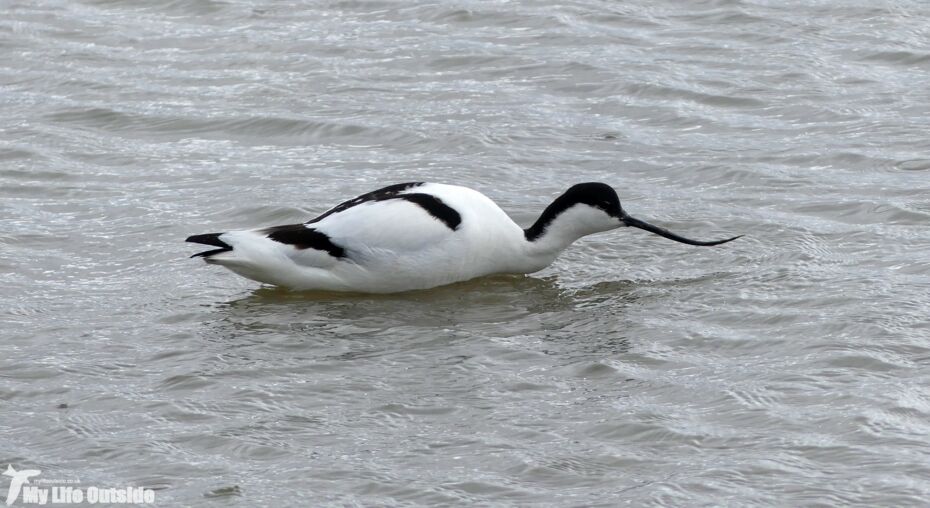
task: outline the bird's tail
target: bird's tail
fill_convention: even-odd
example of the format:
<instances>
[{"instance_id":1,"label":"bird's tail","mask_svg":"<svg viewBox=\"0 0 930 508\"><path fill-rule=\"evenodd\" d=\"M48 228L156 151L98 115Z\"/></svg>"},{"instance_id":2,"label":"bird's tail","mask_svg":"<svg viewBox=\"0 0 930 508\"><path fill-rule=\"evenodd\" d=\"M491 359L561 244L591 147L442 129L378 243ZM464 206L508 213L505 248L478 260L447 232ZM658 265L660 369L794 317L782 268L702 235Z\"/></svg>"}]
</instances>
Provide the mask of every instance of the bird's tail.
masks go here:
<instances>
[{"instance_id":1,"label":"bird's tail","mask_svg":"<svg viewBox=\"0 0 930 508\"><path fill-rule=\"evenodd\" d=\"M201 257L208 258L213 255L232 251L233 247L220 239L220 236L225 233L211 233L209 234L194 235L187 238L186 241L189 242L214 246L219 248L201 252L193 255L190 257Z\"/></svg>"}]
</instances>

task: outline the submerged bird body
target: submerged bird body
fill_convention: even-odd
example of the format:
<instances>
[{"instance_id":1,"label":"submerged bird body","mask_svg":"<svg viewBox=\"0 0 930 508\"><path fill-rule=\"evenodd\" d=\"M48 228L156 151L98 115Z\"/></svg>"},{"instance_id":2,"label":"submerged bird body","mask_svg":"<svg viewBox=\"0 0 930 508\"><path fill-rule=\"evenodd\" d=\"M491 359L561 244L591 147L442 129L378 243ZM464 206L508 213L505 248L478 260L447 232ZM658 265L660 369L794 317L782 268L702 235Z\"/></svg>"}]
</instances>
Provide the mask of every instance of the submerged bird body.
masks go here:
<instances>
[{"instance_id":1,"label":"submerged bird body","mask_svg":"<svg viewBox=\"0 0 930 508\"><path fill-rule=\"evenodd\" d=\"M539 271L552 263L559 253L580 237L626 225L633 225L686 243L711 245L730 241L698 242L682 238L626 215L614 190L605 184L591 183L575 185L548 207L533 226L524 230L490 199L475 190L458 186L420 182L394 185L365 194L340 204L307 223L193 236L186 240L219 248L193 255L205 258L208 263L221 265L242 276L260 282L302 290L348 291L386 293L429 288L492 274L524 274Z\"/></svg>"}]
</instances>

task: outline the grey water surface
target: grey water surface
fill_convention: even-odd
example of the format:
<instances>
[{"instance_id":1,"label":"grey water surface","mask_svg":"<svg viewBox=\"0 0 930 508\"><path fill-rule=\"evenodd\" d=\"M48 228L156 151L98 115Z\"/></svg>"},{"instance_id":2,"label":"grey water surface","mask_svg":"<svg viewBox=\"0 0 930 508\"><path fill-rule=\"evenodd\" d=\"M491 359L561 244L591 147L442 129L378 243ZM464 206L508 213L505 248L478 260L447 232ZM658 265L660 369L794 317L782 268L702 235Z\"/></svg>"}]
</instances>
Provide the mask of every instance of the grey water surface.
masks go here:
<instances>
[{"instance_id":1,"label":"grey water surface","mask_svg":"<svg viewBox=\"0 0 930 508\"><path fill-rule=\"evenodd\" d=\"M180 0L5 0L0 8L0 468L41 469L41 478L76 480L79 486L146 486L163 506L702 506L928 506L930 498L930 4L913 1L630 1L283 2ZM549 201L574 182L601 181L614 185L629 213L694 238L747 237L717 248L690 247L630 228L585 238L543 272L525 278L493 277L423 292L383 296L300 294L264 287L188 256L199 249L182 241L190 234L299 222L347 198L383 185L416 180L464 184L486 193L522 224L529 224Z\"/></svg>"}]
</instances>

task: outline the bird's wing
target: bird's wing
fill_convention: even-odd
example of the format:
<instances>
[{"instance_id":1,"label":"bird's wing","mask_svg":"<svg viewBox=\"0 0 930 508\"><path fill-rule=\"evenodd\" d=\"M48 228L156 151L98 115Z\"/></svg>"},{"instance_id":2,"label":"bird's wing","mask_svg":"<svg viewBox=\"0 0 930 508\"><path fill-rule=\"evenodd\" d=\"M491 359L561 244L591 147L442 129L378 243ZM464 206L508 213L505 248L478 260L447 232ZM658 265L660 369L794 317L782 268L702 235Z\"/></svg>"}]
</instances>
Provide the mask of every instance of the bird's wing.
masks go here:
<instances>
[{"instance_id":1,"label":"bird's wing","mask_svg":"<svg viewBox=\"0 0 930 508\"><path fill-rule=\"evenodd\" d=\"M454 235L461 223L461 217L456 211L432 195L419 193L406 193L398 197L364 202L328 216L318 222L306 224L328 236L334 244L342 246L350 259L354 256L381 255L403 255L437 247Z\"/></svg>"},{"instance_id":2,"label":"bird's wing","mask_svg":"<svg viewBox=\"0 0 930 508\"><path fill-rule=\"evenodd\" d=\"M342 261L364 264L373 260L390 263L392 259L402 258L408 261L420 259L422 254L447 247L446 243L460 230L462 216L432 191L441 191L447 187L434 184L409 183L395 185L371 192L345 202L304 224L293 224L253 230L232 232L216 235L218 239L232 246L234 251L210 257L213 262L233 262L238 258L272 260L286 258L301 266L327 269Z\"/></svg>"}]
</instances>

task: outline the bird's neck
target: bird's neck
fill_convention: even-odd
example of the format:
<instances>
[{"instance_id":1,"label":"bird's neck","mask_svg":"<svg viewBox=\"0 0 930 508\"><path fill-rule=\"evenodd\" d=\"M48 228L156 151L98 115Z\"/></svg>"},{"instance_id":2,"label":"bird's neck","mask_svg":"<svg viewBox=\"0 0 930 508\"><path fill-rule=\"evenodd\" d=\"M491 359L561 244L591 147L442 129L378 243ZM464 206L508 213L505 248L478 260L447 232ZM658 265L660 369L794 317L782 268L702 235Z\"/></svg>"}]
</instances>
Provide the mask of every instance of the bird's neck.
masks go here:
<instances>
[{"instance_id":1,"label":"bird's neck","mask_svg":"<svg viewBox=\"0 0 930 508\"><path fill-rule=\"evenodd\" d=\"M588 211L579 208L564 210L556 215L548 214L548 208L532 226L524 230L523 251L528 264L537 271L551 264L560 253L581 237L604 230L600 228L592 228L586 224L585 217Z\"/></svg>"},{"instance_id":2,"label":"bird's neck","mask_svg":"<svg viewBox=\"0 0 930 508\"><path fill-rule=\"evenodd\" d=\"M556 255L580 238L586 234L575 228L569 227L562 221L556 221L546 225L543 229L537 228L538 222L531 227L524 230L527 252L538 255L551 253Z\"/></svg>"}]
</instances>

